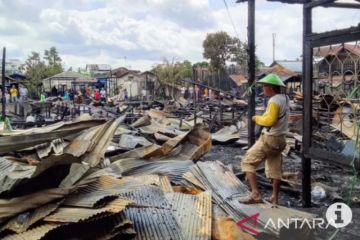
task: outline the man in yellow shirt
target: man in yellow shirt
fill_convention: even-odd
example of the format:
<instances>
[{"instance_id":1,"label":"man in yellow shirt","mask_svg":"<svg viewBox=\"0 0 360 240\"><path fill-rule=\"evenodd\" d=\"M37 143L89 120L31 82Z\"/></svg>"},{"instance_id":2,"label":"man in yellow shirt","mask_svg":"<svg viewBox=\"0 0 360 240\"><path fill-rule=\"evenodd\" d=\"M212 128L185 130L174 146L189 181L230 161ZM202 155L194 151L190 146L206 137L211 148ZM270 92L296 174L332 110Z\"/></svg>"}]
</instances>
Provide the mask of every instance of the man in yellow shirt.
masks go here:
<instances>
[{"instance_id":1,"label":"man in yellow shirt","mask_svg":"<svg viewBox=\"0 0 360 240\"><path fill-rule=\"evenodd\" d=\"M13 103L17 102L17 98L18 92L15 86L14 84L10 90L10 95L11 99L10 99L12 103Z\"/></svg>"},{"instance_id":2,"label":"man in yellow shirt","mask_svg":"<svg viewBox=\"0 0 360 240\"><path fill-rule=\"evenodd\" d=\"M258 82L263 85L264 95L270 97L266 111L262 116L254 116L252 119L256 124L264 127L264 128L260 137L257 141L247 152L241 162L242 171L246 173L246 177L251 187L251 194L247 197L241 198L240 203L259 203L263 201L257 185L256 174L256 167L265 162L265 175L272 180L273 189L272 196L267 200L274 204L278 204L278 195L280 188L282 173L282 158L281 154L286 146L286 142L285 135L288 130L289 104L289 100L286 94L281 94L281 88L285 86L281 79L276 74L269 74Z\"/></svg>"}]
</instances>

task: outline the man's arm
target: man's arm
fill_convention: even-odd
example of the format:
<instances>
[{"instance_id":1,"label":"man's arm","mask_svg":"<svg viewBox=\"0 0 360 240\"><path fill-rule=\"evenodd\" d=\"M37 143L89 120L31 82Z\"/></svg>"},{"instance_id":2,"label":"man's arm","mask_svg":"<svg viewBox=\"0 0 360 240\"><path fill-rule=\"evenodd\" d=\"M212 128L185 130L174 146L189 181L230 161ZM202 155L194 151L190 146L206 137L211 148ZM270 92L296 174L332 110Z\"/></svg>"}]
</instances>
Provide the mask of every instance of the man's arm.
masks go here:
<instances>
[{"instance_id":1,"label":"man's arm","mask_svg":"<svg viewBox=\"0 0 360 240\"><path fill-rule=\"evenodd\" d=\"M267 110L263 115L259 116L255 116L255 123L258 125L266 127L270 127L274 125L275 125L278 120L278 119L280 108L275 102L270 102L268 105Z\"/></svg>"}]
</instances>

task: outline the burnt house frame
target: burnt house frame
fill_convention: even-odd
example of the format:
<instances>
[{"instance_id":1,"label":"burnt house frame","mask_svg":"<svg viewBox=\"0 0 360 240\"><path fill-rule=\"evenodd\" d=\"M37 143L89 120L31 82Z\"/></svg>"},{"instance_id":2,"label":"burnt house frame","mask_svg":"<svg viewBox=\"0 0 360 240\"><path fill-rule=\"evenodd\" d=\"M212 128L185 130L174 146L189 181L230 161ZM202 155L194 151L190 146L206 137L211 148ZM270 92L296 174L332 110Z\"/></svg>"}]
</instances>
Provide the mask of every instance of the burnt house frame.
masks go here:
<instances>
[{"instance_id":1,"label":"burnt house frame","mask_svg":"<svg viewBox=\"0 0 360 240\"><path fill-rule=\"evenodd\" d=\"M359 3L340 3L333 0L269 0L267 1L280 2L290 4L303 4L303 93L304 97L303 106L303 127L302 174L302 199L304 207L311 207L311 158L328 161L340 157L328 152L317 149L312 146L312 129L313 125L312 112L313 102L312 98L313 88L313 49L318 47L344 43L345 42L351 42L360 40L360 25L344 29L320 33L313 33L312 28L312 9L319 7L332 7L341 8L360 9L360 0ZM249 63L248 73L250 86L254 83L255 79L255 0L237 0L236 3L248 2L248 41ZM248 118L251 119L255 112L255 94L249 96L249 103ZM249 124L248 128L249 130L249 146L254 142L254 124Z\"/></svg>"}]
</instances>

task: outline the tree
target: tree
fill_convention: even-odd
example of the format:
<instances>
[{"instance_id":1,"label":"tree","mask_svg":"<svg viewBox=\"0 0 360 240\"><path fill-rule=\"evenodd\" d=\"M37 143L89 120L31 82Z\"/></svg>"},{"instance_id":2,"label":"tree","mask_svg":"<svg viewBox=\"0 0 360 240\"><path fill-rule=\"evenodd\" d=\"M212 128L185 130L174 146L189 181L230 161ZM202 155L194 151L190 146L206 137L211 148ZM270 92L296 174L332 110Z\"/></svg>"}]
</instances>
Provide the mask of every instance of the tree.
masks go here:
<instances>
[{"instance_id":1,"label":"tree","mask_svg":"<svg viewBox=\"0 0 360 240\"><path fill-rule=\"evenodd\" d=\"M186 79L187 78L191 78L192 74L192 65L190 61L186 60L182 62L169 62L169 61L165 59L163 63L161 64L156 65L152 71L157 77L160 82L163 83L168 82L166 83L171 83L182 84L182 80Z\"/></svg>"},{"instance_id":2,"label":"tree","mask_svg":"<svg viewBox=\"0 0 360 240\"><path fill-rule=\"evenodd\" d=\"M236 51L240 51L236 41L232 38L224 31L219 31L221 32L211 33L207 34L206 38L203 42L203 49L204 47L203 58L210 59L210 63L212 67L216 70L220 70L225 69L226 65L226 61L231 60Z\"/></svg>"},{"instance_id":3,"label":"tree","mask_svg":"<svg viewBox=\"0 0 360 240\"><path fill-rule=\"evenodd\" d=\"M198 62L194 64L193 63L193 67L198 68L196 67L209 68L210 66L210 64L208 62L204 61L200 62Z\"/></svg>"},{"instance_id":4,"label":"tree","mask_svg":"<svg viewBox=\"0 0 360 240\"><path fill-rule=\"evenodd\" d=\"M164 84L167 83L182 85L184 84L183 80L187 79L192 77L192 64L190 61L186 60L182 62L175 62L173 61L171 62L166 59L165 58L162 64L160 64L156 65L152 70L152 72L156 75L158 83L159 83L159 87L156 91L163 90Z\"/></svg>"},{"instance_id":5,"label":"tree","mask_svg":"<svg viewBox=\"0 0 360 240\"><path fill-rule=\"evenodd\" d=\"M26 80L25 84L28 89L30 97L38 97L39 95L39 88L41 85L41 80L45 78L46 78L46 66L44 62L40 60L40 54L36 52L32 52L25 63L26 72L26 76L27 82Z\"/></svg>"},{"instance_id":6,"label":"tree","mask_svg":"<svg viewBox=\"0 0 360 240\"><path fill-rule=\"evenodd\" d=\"M63 68L61 62L62 60L59 55L56 48L55 47L51 47L50 50L45 50L44 53L44 59L47 63L47 75L52 76L63 71Z\"/></svg>"},{"instance_id":7,"label":"tree","mask_svg":"<svg viewBox=\"0 0 360 240\"><path fill-rule=\"evenodd\" d=\"M247 72L248 54L248 46L246 42L241 42L239 38L235 37L231 37L225 32L221 31L214 33L209 33L203 43L204 52L203 53L204 58L209 59L211 66L215 71L220 70L226 69L226 62L228 61L233 62L240 66L242 72ZM256 56L256 67L257 69L263 65L264 65Z\"/></svg>"},{"instance_id":8,"label":"tree","mask_svg":"<svg viewBox=\"0 0 360 240\"><path fill-rule=\"evenodd\" d=\"M27 79L24 84L28 89L30 96L35 98L39 97L40 93L40 89L42 85L42 80L49 77L62 72L63 68L61 63L61 59L58 55L58 53L55 47L53 47L49 50L45 50L43 60L41 60L40 54L36 52L32 52L25 63L26 75Z\"/></svg>"}]
</instances>

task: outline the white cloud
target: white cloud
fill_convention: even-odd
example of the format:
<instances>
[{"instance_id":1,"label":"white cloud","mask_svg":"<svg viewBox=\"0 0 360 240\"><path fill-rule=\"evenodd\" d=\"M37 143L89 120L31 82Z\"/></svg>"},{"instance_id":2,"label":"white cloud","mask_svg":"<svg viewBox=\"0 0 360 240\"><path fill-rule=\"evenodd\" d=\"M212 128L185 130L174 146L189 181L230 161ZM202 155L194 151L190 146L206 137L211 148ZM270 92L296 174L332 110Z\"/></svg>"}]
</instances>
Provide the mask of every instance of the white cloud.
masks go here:
<instances>
[{"instance_id":1,"label":"white cloud","mask_svg":"<svg viewBox=\"0 0 360 240\"><path fill-rule=\"evenodd\" d=\"M221 30L226 31L234 36L235 32L225 8L220 0L106 0L82 0L77 1L65 0L51 1L45 0L27 1L23 0L5 1L0 1L0 46L7 46L10 58L18 57L24 60L33 51L41 52L52 46L56 46L67 66L84 67L86 63L101 63L110 64L114 67L125 65L124 57L128 58L126 65L145 70L164 58L173 59L198 61L202 60L202 42L205 38L207 33ZM302 7L298 5L292 5L267 2L263 0L256 3L256 35L257 55L266 63L270 63L272 59L272 33L276 33L276 59L293 59L301 56L302 40ZM314 31L321 31L350 26L360 22L360 15L358 11L329 9L316 9L313 14L314 18ZM229 9L238 33L241 40L246 41L247 13L247 4L236 4L232 1L228 0Z\"/></svg>"}]
</instances>

